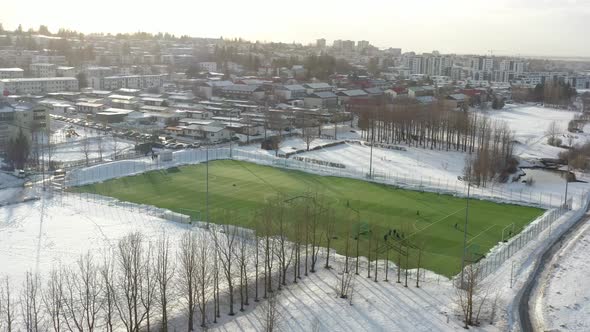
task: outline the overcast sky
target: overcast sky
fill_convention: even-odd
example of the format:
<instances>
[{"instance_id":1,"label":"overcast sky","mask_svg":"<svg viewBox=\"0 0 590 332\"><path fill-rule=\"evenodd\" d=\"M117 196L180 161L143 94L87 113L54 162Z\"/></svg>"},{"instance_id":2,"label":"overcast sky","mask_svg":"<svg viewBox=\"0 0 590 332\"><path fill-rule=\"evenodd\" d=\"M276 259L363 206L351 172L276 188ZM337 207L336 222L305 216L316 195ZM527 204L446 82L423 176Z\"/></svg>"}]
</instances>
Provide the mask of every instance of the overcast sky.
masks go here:
<instances>
[{"instance_id":1,"label":"overcast sky","mask_svg":"<svg viewBox=\"0 0 590 332\"><path fill-rule=\"evenodd\" d=\"M251 40L309 43L323 37L330 43L335 39L367 40L379 47L400 47L404 50L422 52L436 50L446 53L472 53L485 54L492 50L495 54L573 56L590 56L590 0L365 0L361 1L331 0L303 0L287 1L265 0L169 0L163 1L113 0L86 1L82 0L19 0L3 2L0 12L0 21L6 29L14 29L20 23L26 29L44 24L54 31L61 26L85 32L168 32L199 37L241 37Z\"/></svg>"}]
</instances>

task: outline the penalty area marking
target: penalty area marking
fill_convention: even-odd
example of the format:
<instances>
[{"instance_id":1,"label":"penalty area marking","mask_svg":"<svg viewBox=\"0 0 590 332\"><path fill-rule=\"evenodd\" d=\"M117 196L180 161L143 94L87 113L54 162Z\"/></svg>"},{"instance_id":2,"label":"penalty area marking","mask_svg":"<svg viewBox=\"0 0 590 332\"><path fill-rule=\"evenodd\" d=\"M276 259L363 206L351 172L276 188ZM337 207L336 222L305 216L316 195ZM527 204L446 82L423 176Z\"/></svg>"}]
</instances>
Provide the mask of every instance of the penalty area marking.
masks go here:
<instances>
[{"instance_id":1,"label":"penalty area marking","mask_svg":"<svg viewBox=\"0 0 590 332\"><path fill-rule=\"evenodd\" d=\"M436 221L415 232L414 232L408 236L408 238L438 223L448 218L449 217L454 215L466 209L464 208L462 208L458 210Z\"/></svg>"}]
</instances>

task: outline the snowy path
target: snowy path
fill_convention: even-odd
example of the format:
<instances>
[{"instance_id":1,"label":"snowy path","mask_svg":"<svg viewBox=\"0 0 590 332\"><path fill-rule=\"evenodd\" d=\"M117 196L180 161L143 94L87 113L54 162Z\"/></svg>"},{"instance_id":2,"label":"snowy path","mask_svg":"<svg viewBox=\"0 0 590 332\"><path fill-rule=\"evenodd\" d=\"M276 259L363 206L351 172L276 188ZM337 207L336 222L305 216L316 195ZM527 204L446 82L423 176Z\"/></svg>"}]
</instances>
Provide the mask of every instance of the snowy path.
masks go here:
<instances>
[{"instance_id":1,"label":"snowy path","mask_svg":"<svg viewBox=\"0 0 590 332\"><path fill-rule=\"evenodd\" d=\"M562 247L551 262L551 268L545 276L545 286L540 290L541 294L537 297L536 308L538 323L542 324L541 329L546 330L573 331L590 331L590 325L590 270L590 260L587 253L590 249L590 222L586 221L566 243L561 243Z\"/></svg>"}]
</instances>

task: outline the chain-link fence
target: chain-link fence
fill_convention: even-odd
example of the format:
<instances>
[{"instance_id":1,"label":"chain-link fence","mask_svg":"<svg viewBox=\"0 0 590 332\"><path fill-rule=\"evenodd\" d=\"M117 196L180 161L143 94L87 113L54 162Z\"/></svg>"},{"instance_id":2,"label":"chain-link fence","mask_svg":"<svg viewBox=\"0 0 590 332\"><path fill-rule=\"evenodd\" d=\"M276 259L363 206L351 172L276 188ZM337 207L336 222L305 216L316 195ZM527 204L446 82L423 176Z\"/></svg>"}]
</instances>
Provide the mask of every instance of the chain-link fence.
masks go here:
<instances>
[{"instance_id":1,"label":"chain-link fence","mask_svg":"<svg viewBox=\"0 0 590 332\"><path fill-rule=\"evenodd\" d=\"M549 228L549 236L553 228L556 228L555 222L567 212L570 210L573 204L572 200L572 205L564 205L548 211L542 216L530 224L521 232L505 242L500 244L491 250L485 258L477 262L478 266L478 277L480 280L485 278L496 271L501 265L512 257L516 253L530 242L539 238L540 234ZM590 194L586 192L578 197L579 201L577 205L577 209L573 211L571 218L577 218L582 216L587 209L590 201Z\"/></svg>"},{"instance_id":2,"label":"chain-link fence","mask_svg":"<svg viewBox=\"0 0 590 332\"><path fill-rule=\"evenodd\" d=\"M138 174L149 171L164 169L177 166L200 163L210 160L218 160L229 159L246 161L259 164L296 170L322 175L345 177L392 185L401 188L461 196L467 196L468 190L466 182L447 178L443 179L425 176L402 175L375 169L371 170L351 166L344 163L336 163L307 158L282 158L268 154L234 148L224 148L198 149L176 151L172 161L163 162L158 158L145 157L101 164L89 167L72 170L66 180L66 186L78 186L103 181L114 178ZM562 205L564 201L563 196L552 192L543 192L521 188L517 189L510 189L505 185L499 185L492 183L487 187L479 187L473 186L469 189L471 197L538 206L546 208L556 208ZM571 195L578 195L582 193L575 193Z\"/></svg>"}]
</instances>

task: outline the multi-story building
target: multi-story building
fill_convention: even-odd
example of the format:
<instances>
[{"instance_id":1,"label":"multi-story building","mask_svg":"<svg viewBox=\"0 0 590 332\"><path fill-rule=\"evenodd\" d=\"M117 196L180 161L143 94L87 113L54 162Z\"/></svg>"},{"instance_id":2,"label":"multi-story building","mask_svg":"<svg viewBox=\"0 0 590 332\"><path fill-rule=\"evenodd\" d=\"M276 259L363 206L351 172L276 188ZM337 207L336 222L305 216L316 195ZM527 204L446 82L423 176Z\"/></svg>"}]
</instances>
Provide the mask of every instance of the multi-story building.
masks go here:
<instances>
[{"instance_id":1,"label":"multi-story building","mask_svg":"<svg viewBox=\"0 0 590 332\"><path fill-rule=\"evenodd\" d=\"M19 78L23 78L24 74L24 70L20 68L0 68L0 79Z\"/></svg>"},{"instance_id":2,"label":"multi-story building","mask_svg":"<svg viewBox=\"0 0 590 332\"><path fill-rule=\"evenodd\" d=\"M21 130L28 136L32 135L35 133L47 130L49 127L49 113L47 108L41 105L29 103L16 103L12 104L4 102L0 102L0 150L4 149L8 141L17 133Z\"/></svg>"},{"instance_id":3,"label":"multi-story building","mask_svg":"<svg viewBox=\"0 0 590 332\"><path fill-rule=\"evenodd\" d=\"M357 48L359 51L368 48L370 46L370 42L365 40L362 40L357 42Z\"/></svg>"},{"instance_id":4,"label":"multi-story building","mask_svg":"<svg viewBox=\"0 0 590 332\"><path fill-rule=\"evenodd\" d=\"M121 88L144 89L152 88L157 87L161 87L166 79L167 75L138 75L116 76L104 77L101 81L101 85L99 89L110 90L116 90Z\"/></svg>"},{"instance_id":5,"label":"multi-story building","mask_svg":"<svg viewBox=\"0 0 590 332\"><path fill-rule=\"evenodd\" d=\"M34 77L44 78L51 77L55 77L57 76L56 71L57 66L55 64L49 63L32 63L30 66L31 75Z\"/></svg>"},{"instance_id":6,"label":"multi-story building","mask_svg":"<svg viewBox=\"0 0 590 332\"><path fill-rule=\"evenodd\" d=\"M61 77L75 77L76 75L76 69L75 67L59 66L56 69L56 76Z\"/></svg>"},{"instance_id":7,"label":"multi-story building","mask_svg":"<svg viewBox=\"0 0 590 332\"><path fill-rule=\"evenodd\" d=\"M322 38L321 39L317 39L316 42L316 47L322 49L326 48L326 39Z\"/></svg>"},{"instance_id":8,"label":"multi-story building","mask_svg":"<svg viewBox=\"0 0 590 332\"><path fill-rule=\"evenodd\" d=\"M513 60L508 59L500 61L499 66L499 70L501 71L505 71L512 72L516 74L520 74L526 71L526 64L524 61L518 60Z\"/></svg>"},{"instance_id":9,"label":"multi-story building","mask_svg":"<svg viewBox=\"0 0 590 332\"><path fill-rule=\"evenodd\" d=\"M0 89L5 95L16 94L42 94L54 92L69 91L78 91L78 81L76 78L68 77L49 77L47 78L28 78L6 79L0 80Z\"/></svg>"},{"instance_id":10,"label":"multi-story building","mask_svg":"<svg viewBox=\"0 0 590 332\"><path fill-rule=\"evenodd\" d=\"M200 70L211 72L216 72L217 70L217 63L215 62L201 62L197 64Z\"/></svg>"},{"instance_id":11,"label":"multi-story building","mask_svg":"<svg viewBox=\"0 0 590 332\"><path fill-rule=\"evenodd\" d=\"M425 60L423 56L417 55L418 56L414 56L407 58L407 66L410 70L411 75L412 74L423 74L424 72L425 65L424 64Z\"/></svg>"},{"instance_id":12,"label":"multi-story building","mask_svg":"<svg viewBox=\"0 0 590 332\"><path fill-rule=\"evenodd\" d=\"M57 65L66 65L67 61L65 56L57 55L33 55L31 61L33 63L49 63Z\"/></svg>"},{"instance_id":13,"label":"multi-story building","mask_svg":"<svg viewBox=\"0 0 590 332\"><path fill-rule=\"evenodd\" d=\"M342 42L342 51L347 52L353 52L355 48L355 42L351 40L346 40Z\"/></svg>"}]
</instances>

